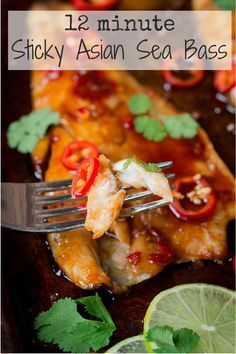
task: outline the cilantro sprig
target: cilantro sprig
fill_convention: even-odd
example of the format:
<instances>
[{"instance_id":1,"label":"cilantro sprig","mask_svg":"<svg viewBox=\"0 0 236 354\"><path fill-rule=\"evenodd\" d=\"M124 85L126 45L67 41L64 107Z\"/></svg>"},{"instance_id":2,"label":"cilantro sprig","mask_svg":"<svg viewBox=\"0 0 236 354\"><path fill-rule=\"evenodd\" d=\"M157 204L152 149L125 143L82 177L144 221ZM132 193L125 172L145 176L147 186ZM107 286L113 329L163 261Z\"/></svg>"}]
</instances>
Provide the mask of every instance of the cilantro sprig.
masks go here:
<instances>
[{"instance_id":1,"label":"cilantro sprig","mask_svg":"<svg viewBox=\"0 0 236 354\"><path fill-rule=\"evenodd\" d=\"M19 152L24 153L28 153L32 152L37 143L38 139L43 137L47 130L50 125L58 124L60 121L60 116L58 112L55 112L48 108L44 108L33 111L29 114L21 117L20 119L16 121L11 123L8 128L7 134L7 138L9 147L13 149L16 148Z\"/></svg>"},{"instance_id":2,"label":"cilantro sprig","mask_svg":"<svg viewBox=\"0 0 236 354\"><path fill-rule=\"evenodd\" d=\"M167 326L156 326L150 329L145 337L148 341L156 343L159 347L153 351L159 353L190 353L196 345L200 338L198 334L188 328L182 328L175 331L172 327L165 325Z\"/></svg>"},{"instance_id":3,"label":"cilantro sprig","mask_svg":"<svg viewBox=\"0 0 236 354\"><path fill-rule=\"evenodd\" d=\"M123 166L123 169L129 168L127 167L133 162L137 163L139 165L144 169L147 171L152 172L160 172L162 171L161 168L158 167L157 164L153 163L147 163L141 160L140 160L136 157L131 157L126 160Z\"/></svg>"},{"instance_id":4,"label":"cilantro sprig","mask_svg":"<svg viewBox=\"0 0 236 354\"><path fill-rule=\"evenodd\" d=\"M107 311L98 294L94 296L85 297L74 300L70 298L61 299L54 303L48 311L40 313L35 319L34 324L39 339L43 342L57 344L60 349L66 352L83 353L89 352L91 350L96 351L109 344L109 339L115 329L116 328L108 311ZM77 304L83 305L91 317L96 319L87 319L82 316L77 309Z\"/></svg>"},{"instance_id":5,"label":"cilantro sprig","mask_svg":"<svg viewBox=\"0 0 236 354\"><path fill-rule=\"evenodd\" d=\"M135 131L142 134L147 140L159 142L164 140L168 136L174 139L178 139L182 138L191 139L196 136L198 131L199 125L190 114L186 113L182 114L168 115L160 115L161 122L159 122L155 119L151 118L148 114L152 106L151 98L143 93L141 93L136 95L132 96L128 102L128 106L130 110L136 117L134 121L134 125Z\"/></svg>"}]
</instances>

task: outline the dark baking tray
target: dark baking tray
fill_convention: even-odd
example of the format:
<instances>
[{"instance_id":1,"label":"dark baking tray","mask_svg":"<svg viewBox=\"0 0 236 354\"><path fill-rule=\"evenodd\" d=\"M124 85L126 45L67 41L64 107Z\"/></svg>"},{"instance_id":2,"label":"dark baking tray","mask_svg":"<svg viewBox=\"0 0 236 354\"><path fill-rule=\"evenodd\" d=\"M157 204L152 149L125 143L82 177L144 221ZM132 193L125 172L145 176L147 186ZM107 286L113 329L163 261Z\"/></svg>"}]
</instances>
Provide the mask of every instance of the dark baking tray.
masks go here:
<instances>
[{"instance_id":1,"label":"dark baking tray","mask_svg":"<svg viewBox=\"0 0 236 354\"><path fill-rule=\"evenodd\" d=\"M79 289L58 273L47 246L45 236L2 229L2 352L58 352L57 348L53 346L44 346L36 341L32 325L34 317L41 311L47 309L55 299L62 297L78 297L90 293ZM178 284L193 282L203 282L217 284L230 288L234 288L234 274L230 258L223 263L207 262L188 263L169 267L160 274L151 279L131 288L128 293L117 296L104 289L100 293L116 324L117 329L111 343L114 343L127 337L141 333L143 324L142 320L148 305L151 300L158 292ZM7 72L7 10L21 10L28 9L32 0L10 1L3 0L2 5L2 126L2 181L25 182L35 180L30 158L8 148L6 142L6 129L10 122L31 110L29 71ZM232 171L234 167L234 136L227 128L229 124L234 122L234 115L230 113L225 105L216 100L212 87L212 75L208 73L202 85L187 91L183 90L163 91L163 81L159 72L132 72L143 83L155 89L176 105L180 109L190 112L196 116L209 135L215 146L216 150ZM155 8L184 9L189 8L189 1L156 1L150 0L149 3L156 4ZM233 225L231 222L228 228L228 241L232 254L234 249L233 241L234 235ZM123 2L124 7L132 9L132 0Z\"/></svg>"}]
</instances>

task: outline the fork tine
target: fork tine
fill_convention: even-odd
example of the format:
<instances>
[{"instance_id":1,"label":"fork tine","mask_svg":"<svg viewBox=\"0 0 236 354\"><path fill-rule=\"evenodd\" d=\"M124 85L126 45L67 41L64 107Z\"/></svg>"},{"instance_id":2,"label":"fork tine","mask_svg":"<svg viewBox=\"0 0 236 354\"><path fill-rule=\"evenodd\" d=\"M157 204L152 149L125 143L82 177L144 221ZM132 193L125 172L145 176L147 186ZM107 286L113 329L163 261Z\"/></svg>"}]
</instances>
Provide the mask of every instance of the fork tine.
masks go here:
<instances>
[{"instance_id":1,"label":"fork tine","mask_svg":"<svg viewBox=\"0 0 236 354\"><path fill-rule=\"evenodd\" d=\"M139 192L126 195L125 200L124 198L124 202L129 202L139 200L145 198L150 197L154 195L150 190L147 190ZM172 191L175 187L175 185L171 185L171 189Z\"/></svg>"},{"instance_id":2,"label":"fork tine","mask_svg":"<svg viewBox=\"0 0 236 354\"><path fill-rule=\"evenodd\" d=\"M37 204L39 205L43 205L47 206L60 203L72 202L76 202L81 201L87 199L86 195L78 198L74 198L70 195L72 194L59 194L61 195L47 196L42 196L38 198L35 198Z\"/></svg>"},{"instance_id":3,"label":"fork tine","mask_svg":"<svg viewBox=\"0 0 236 354\"><path fill-rule=\"evenodd\" d=\"M72 215L70 216L83 214L88 210L85 208L80 208L75 205L73 206L66 206L61 208L49 209L40 209L36 210L36 217L39 218L51 218L63 216L67 216ZM125 203L138 200L149 197L153 196L153 193L150 191L144 191L140 192L127 195L124 200ZM171 189L175 188L171 185ZM73 199L73 201L77 201L77 199Z\"/></svg>"},{"instance_id":4,"label":"fork tine","mask_svg":"<svg viewBox=\"0 0 236 354\"><path fill-rule=\"evenodd\" d=\"M70 189L72 183L72 179L65 179L63 180L62 180L46 182L35 183L34 185L36 190L36 192L51 192L61 190L66 190Z\"/></svg>"},{"instance_id":5,"label":"fork tine","mask_svg":"<svg viewBox=\"0 0 236 354\"><path fill-rule=\"evenodd\" d=\"M72 183L72 179L67 179L63 180L46 182L35 183L34 185L36 188L37 192L48 192L60 190L64 190L70 188L70 187ZM161 162L156 164L159 168L164 169L171 167L173 163L172 161L164 161L166 162Z\"/></svg>"},{"instance_id":6,"label":"fork tine","mask_svg":"<svg viewBox=\"0 0 236 354\"><path fill-rule=\"evenodd\" d=\"M79 208L75 205L73 206L66 206L61 208L49 209L40 209L36 210L36 217L39 218L51 218L55 217L73 215L77 215L85 213L88 210L85 208ZM149 191L145 191L141 192L128 195L125 197L124 202L128 202L151 196L153 196L153 193ZM72 199L73 201L77 201L79 199Z\"/></svg>"},{"instance_id":7,"label":"fork tine","mask_svg":"<svg viewBox=\"0 0 236 354\"><path fill-rule=\"evenodd\" d=\"M159 168L164 169L171 167L173 165L173 161L167 161L163 162L157 163L156 164Z\"/></svg>"},{"instance_id":8,"label":"fork tine","mask_svg":"<svg viewBox=\"0 0 236 354\"><path fill-rule=\"evenodd\" d=\"M36 217L39 218L48 218L61 216L76 215L82 214L86 212L86 208L79 208L76 206L69 206L71 207L66 207L51 209L40 209L36 211Z\"/></svg>"},{"instance_id":9,"label":"fork tine","mask_svg":"<svg viewBox=\"0 0 236 354\"><path fill-rule=\"evenodd\" d=\"M169 174L166 174L165 177L169 180L171 180L175 178L175 174L173 173Z\"/></svg>"},{"instance_id":10,"label":"fork tine","mask_svg":"<svg viewBox=\"0 0 236 354\"><path fill-rule=\"evenodd\" d=\"M68 220L64 221L56 222L43 223L39 224L39 229L36 231L41 232L59 232L68 231L70 230L84 228L85 224L84 226L85 220L83 219L71 219L73 220Z\"/></svg>"},{"instance_id":11,"label":"fork tine","mask_svg":"<svg viewBox=\"0 0 236 354\"><path fill-rule=\"evenodd\" d=\"M153 193L150 191L141 191L141 192L129 194L125 196L124 202L129 202L134 201L147 197L153 196Z\"/></svg>"},{"instance_id":12,"label":"fork tine","mask_svg":"<svg viewBox=\"0 0 236 354\"><path fill-rule=\"evenodd\" d=\"M65 193L67 194L49 195L37 195L34 197L38 205L52 205L62 201L66 202L80 201L87 199L87 196L83 196L75 199L76 198L72 198L70 193ZM175 174L171 173L173 174L166 174L166 178L170 180L174 178L175 176ZM127 186L121 186L122 189L128 190L133 189L133 187ZM133 199L130 200L137 200L137 198ZM55 186L54 184L53 189ZM58 181L61 182L63 181Z\"/></svg>"},{"instance_id":13,"label":"fork tine","mask_svg":"<svg viewBox=\"0 0 236 354\"><path fill-rule=\"evenodd\" d=\"M74 219L72 220L68 220L60 222L53 222L42 224L41 225L41 232L56 232L61 231L59 232L65 231L82 228L84 227L85 220L83 219ZM137 206L128 208L125 209L121 212L120 217L127 217L143 212L149 211L158 207L166 206L166 205L170 204L170 202L162 200L157 200L159 201L156 201Z\"/></svg>"},{"instance_id":14,"label":"fork tine","mask_svg":"<svg viewBox=\"0 0 236 354\"><path fill-rule=\"evenodd\" d=\"M127 208L122 210L120 214L121 219L122 218L131 216L141 212L144 212L152 210L158 207L166 206L167 205L171 203L162 199L163 200L159 200L147 203L140 205Z\"/></svg>"}]
</instances>

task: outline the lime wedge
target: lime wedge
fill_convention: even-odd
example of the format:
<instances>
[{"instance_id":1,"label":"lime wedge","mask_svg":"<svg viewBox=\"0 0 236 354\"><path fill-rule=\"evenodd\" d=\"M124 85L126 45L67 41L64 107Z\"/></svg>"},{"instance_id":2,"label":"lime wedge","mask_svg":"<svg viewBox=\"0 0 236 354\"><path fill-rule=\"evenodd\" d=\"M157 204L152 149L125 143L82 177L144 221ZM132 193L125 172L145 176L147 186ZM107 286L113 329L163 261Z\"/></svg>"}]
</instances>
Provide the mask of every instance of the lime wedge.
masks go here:
<instances>
[{"instance_id":1,"label":"lime wedge","mask_svg":"<svg viewBox=\"0 0 236 354\"><path fill-rule=\"evenodd\" d=\"M109 349L106 353L148 353L148 352L144 343L143 336L141 335L137 335L139 336L130 337L120 342Z\"/></svg>"},{"instance_id":2,"label":"lime wedge","mask_svg":"<svg viewBox=\"0 0 236 354\"><path fill-rule=\"evenodd\" d=\"M235 353L235 307L236 297L234 292L225 288L206 284L195 284L197 283L177 286L162 292L155 297L149 306L144 319L144 337L150 328L156 325L168 325L176 329L186 327L192 329L201 337L193 352L204 353ZM151 353L155 348L155 343L144 342Z\"/></svg>"}]
</instances>

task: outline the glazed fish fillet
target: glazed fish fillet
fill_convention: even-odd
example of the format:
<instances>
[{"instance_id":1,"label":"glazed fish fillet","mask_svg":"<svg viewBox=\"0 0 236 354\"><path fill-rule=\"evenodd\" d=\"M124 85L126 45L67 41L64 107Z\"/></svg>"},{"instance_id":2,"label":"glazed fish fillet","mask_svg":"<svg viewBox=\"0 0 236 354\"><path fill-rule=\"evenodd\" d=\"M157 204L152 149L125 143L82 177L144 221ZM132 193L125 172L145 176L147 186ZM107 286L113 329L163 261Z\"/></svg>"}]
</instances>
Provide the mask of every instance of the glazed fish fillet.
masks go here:
<instances>
[{"instance_id":1,"label":"glazed fish fillet","mask_svg":"<svg viewBox=\"0 0 236 354\"><path fill-rule=\"evenodd\" d=\"M117 181L111 169L110 163L108 159L106 159L104 155L100 155L99 160L99 172L88 194L87 207L87 213L85 225L86 230L91 231L94 239L101 237L110 227L113 222L118 216L122 206L126 192L123 190L118 190Z\"/></svg>"},{"instance_id":2,"label":"glazed fish fillet","mask_svg":"<svg viewBox=\"0 0 236 354\"><path fill-rule=\"evenodd\" d=\"M178 178L200 174L207 180L217 197L216 209L212 215L201 221L181 221L166 207L138 215L133 218L114 222L109 232L94 241L90 232L83 230L77 230L60 234L52 234L48 236L50 246L56 262L65 274L78 286L85 289L92 289L104 284L119 292L160 272L166 265L175 262L204 259L224 259L227 255L226 228L229 221L234 218L234 179L215 151L205 132L201 128L194 139L177 139L167 138L159 143L149 141L124 124L124 118L131 117L126 103L132 95L141 92L148 92L145 87L140 86L127 72L63 72L55 79L45 79L45 72L32 72L32 95L34 108L49 107L61 113L61 125L51 129L47 137L40 141L32 155L33 160L37 168L49 157L49 161L45 176L47 181L74 177L61 163L61 157L64 147L74 140L86 140L93 143L112 163L134 156L147 162L173 161L173 168L167 172L174 172ZM176 110L161 97L153 94L152 98L153 106L151 113L156 120L157 114L177 114ZM99 222L100 215L95 217L99 225L99 235L105 231L107 227ZM95 224L94 215L90 213L88 225L92 231ZM113 186L115 195L119 204L123 197ZM150 181L143 176L141 184L150 187ZM157 194L161 196L165 187L160 180L160 187ZM165 249L166 258L154 257L151 255L160 255ZM97 203L92 195L88 203ZM109 219L113 219L112 210L108 210ZM81 76L86 85L79 85ZM83 116L84 107L90 113ZM100 188L99 183L92 188ZM110 194L110 187L106 192ZM130 185L134 182L129 180Z\"/></svg>"},{"instance_id":3,"label":"glazed fish fillet","mask_svg":"<svg viewBox=\"0 0 236 354\"><path fill-rule=\"evenodd\" d=\"M122 160L113 165L113 169L117 172L117 176L120 181L125 185L131 186L135 188L144 188L151 191L155 195L159 196L164 200L168 202L173 202L173 197L169 185L168 181L163 173L157 172L153 172L147 171L136 162L131 160L130 164L128 160ZM124 167L127 162L128 161L128 166Z\"/></svg>"}]
</instances>

